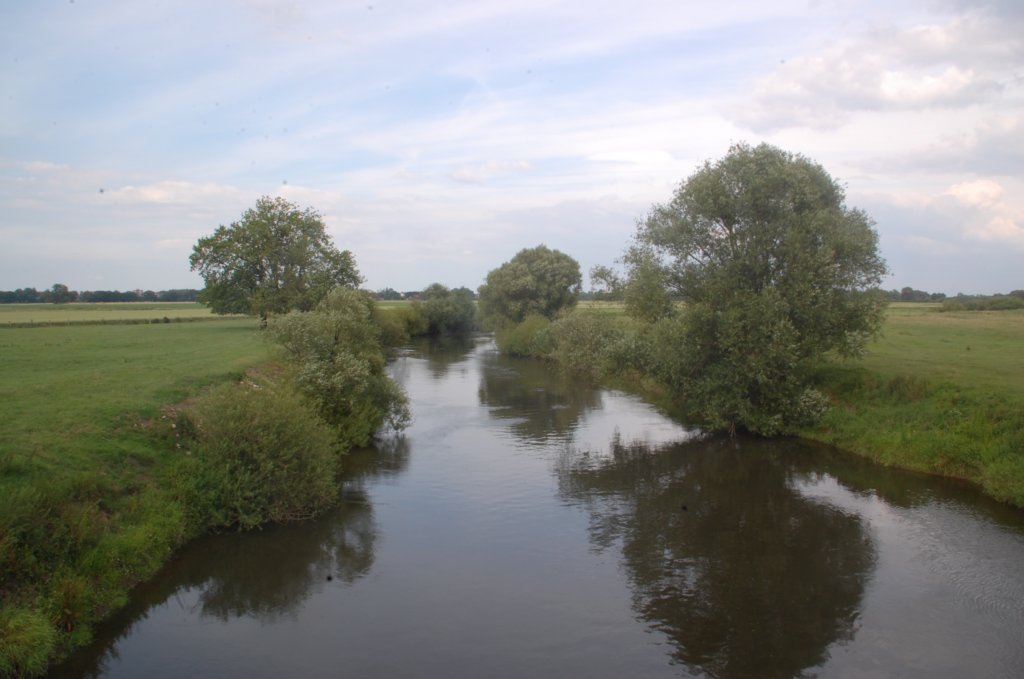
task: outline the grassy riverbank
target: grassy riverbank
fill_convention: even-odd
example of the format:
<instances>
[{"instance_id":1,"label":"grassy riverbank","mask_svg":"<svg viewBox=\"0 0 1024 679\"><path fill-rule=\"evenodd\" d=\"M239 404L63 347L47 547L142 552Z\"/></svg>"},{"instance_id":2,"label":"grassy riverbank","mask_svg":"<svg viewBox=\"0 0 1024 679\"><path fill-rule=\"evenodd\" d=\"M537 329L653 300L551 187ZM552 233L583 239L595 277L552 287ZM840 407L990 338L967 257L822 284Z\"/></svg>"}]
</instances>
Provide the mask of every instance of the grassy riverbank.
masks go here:
<instances>
[{"instance_id":1,"label":"grassy riverbank","mask_svg":"<svg viewBox=\"0 0 1024 679\"><path fill-rule=\"evenodd\" d=\"M882 464L971 480L998 499L1024 507L1024 311L973 312L939 312L939 304L893 304L888 311L883 336L869 346L865 358L859 362L835 362L820 369L819 386L831 396L834 405L818 426L801 432L806 437L820 440L868 457Z\"/></svg>"},{"instance_id":2,"label":"grassy riverbank","mask_svg":"<svg viewBox=\"0 0 1024 679\"><path fill-rule=\"evenodd\" d=\"M166 479L174 453L171 436L158 436L154 429L171 427L161 416L161 408L193 395L204 386L240 375L245 368L267 359L270 354L252 319L229 319L201 323L167 323L136 325L73 325L0 329L0 416L5 425L0 431L0 675L39 671L54 652L87 642L92 623L125 602L129 588L152 574L187 535L180 505L168 496ZM167 313L166 309L147 309L144 313Z\"/></svg>"}]
</instances>

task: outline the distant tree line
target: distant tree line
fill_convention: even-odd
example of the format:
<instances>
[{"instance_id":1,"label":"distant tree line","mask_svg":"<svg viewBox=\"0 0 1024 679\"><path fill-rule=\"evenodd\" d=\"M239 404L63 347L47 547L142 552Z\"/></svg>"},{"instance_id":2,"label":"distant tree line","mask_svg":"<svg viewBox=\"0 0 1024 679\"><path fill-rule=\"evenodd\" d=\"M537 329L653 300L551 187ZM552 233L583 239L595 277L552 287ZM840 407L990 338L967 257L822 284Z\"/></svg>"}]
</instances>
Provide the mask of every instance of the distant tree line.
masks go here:
<instances>
[{"instance_id":1,"label":"distant tree line","mask_svg":"<svg viewBox=\"0 0 1024 679\"><path fill-rule=\"evenodd\" d=\"M1024 309L1024 290L1013 290L1009 294L981 295L969 295L959 294L955 297L944 300L940 311L1000 311L1018 309Z\"/></svg>"},{"instance_id":2,"label":"distant tree line","mask_svg":"<svg viewBox=\"0 0 1024 679\"><path fill-rule=\"evenodd\" d=\"M200 291L195 289L175 289L158 291L146 290L119 291L113 290L77 291L69 290L67 286L59 283L48 289L40 291L33 287L21 288L11 291L0 291L0 304L37 303L52 303L57 304L75 302L89 303L112 302L195 302Z\"/></svg>"},{"instance_id":3,"label":"distant tree line","mask_svg":"<svg viewBox=\"0 0 1024 679\"><path fill-rule=\"evenodd\" d=\"M894 289L886 292L886 298L890 301L915 302L940 302L946 299L945 293L931 293L921 290L914 289L910 287L904 287L899 290Z\"/></svg>"},{"instance_id":4,"label":"distant tree line","mask_svg":"<svg viewBox=\"0 0 1024 679\"><path fill-rule=\"evenodd\" d=\"M942 302L941 311L992 311L1018 309L1024 308L1024 290L1014 290L1007 294L998 293L991 295L968 295L960 293L953 297L949 297L942 293L932 293L907 287L897 290L890 290L885 293L888 300L895 302Z\"/></svg>"},{"instance_id":5,"label":"distant tree line","mask_svg":"<svg viewBox=\"0 0 1024 679\"><path fill-rule=\"evenodd\" d=\"M428 286L428 288L421 290L407 291L401 292L389 287L378 290L372 293L374 299L382 301L417 300L424 299L424 295L432 286ZM470 299L476 299L476 293L470 289L462 287L456 290L464 290L469 293Z\"/></svg>"}]
</instances>

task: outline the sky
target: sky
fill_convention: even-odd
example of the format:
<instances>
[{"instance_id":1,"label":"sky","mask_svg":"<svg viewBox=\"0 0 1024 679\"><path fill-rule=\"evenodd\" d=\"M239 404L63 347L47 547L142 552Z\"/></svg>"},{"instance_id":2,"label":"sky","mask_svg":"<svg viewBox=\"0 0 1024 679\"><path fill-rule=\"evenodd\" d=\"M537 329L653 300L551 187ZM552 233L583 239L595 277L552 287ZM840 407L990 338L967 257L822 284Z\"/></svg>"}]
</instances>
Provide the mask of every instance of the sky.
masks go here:
<instances>
[{"instance_id":1,"label":"sky","mask_svg":"<svg viewBox=\"0 0 1024 679\"><path fill-rule=\"evenodd\" d=\"M670 201L673 191L704 162L717 160L735 143L768 143L815 160L846 188L847 206L864 209L876 223L881 252L891 270L882 287L984 295L1024 288L1024 2L931 0L700 1L422 0L307 1L11 0L0 11L0 290L66 284L73 290L202 288L187 260L197 239L235 221L262 196L279 196L320 212L337 248L351 250L368 289L419 290L434 282L473 288L521 249L543 244L575 257L585 275L594 264L614 265L652 204Z\"/></svg>"}]
</instances>

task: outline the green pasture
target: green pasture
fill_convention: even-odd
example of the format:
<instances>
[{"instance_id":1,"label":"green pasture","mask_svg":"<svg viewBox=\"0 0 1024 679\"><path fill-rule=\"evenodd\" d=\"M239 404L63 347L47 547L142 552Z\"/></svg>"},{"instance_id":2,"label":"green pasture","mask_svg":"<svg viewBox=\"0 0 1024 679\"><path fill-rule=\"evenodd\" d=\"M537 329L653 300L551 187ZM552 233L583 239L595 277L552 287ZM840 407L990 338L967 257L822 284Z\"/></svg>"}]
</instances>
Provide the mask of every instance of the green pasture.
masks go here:
<instances>
[{"instance_id":1,"label":"green pasture","mask_svg":"<svg viewBox=\"0 0 1024 679\"><path fill-rule=\"evenodd\" d=\"M235 318L202 323L82 324L0 328L0 510L0 677L8 672L34 674L52 656L88 642L92 624L123 603L130 588L153 573L186 536L182 508L168 490L176 456L186 453L173 447L173 416L166 417L166 407L195 395L203 386L240 376L246 368L267 360L272 352L258 332L255 319ZM195 305L175 305L187 313L195 311ZM171 311L151 308L146 313Z\"/></svg>"},{"instance_id":2,"label":"green pasture","mask_svg":"<svg viewBox=\"0 0 1024 679\"><path fill-rule=\"evenodd\" d=\"M881 338L869 345L863 361L837 361L821 368L818 387L829 393L834 404L821 423L803 434L869 457L882 464L971 480L996 498L1024 507L1024 311L968 312L938 312L938 305L897 303L890 306Z\"/></svg>"},{"instance_id":3,"label":"green pasture","mask_svg":"<svg viewBox=\"0 0 1024 679\"><path fill-rule=\"evenodd\" d=\"M208 308L196 302L126 302L122 303L22 304L0 304L0 328L11 325L122 322L128 321L135 322L162 322L165 318L169 320L191 320L214 317Z\"/></svg>"},{"instance_id":4,"label":"green pasture","mask_svg":"<svg viewBox=\"0 0 1024 679\"><path fill-rule=\"evenodd\" d=\"M865 367L887 375L908 374L934 382L950 382L965 388L988 390L1017 398L1024 398L1024 310L957 312L939 312L940 304L895 303L889 307L882 336L869 346L864 362Z\"/></svg>"},{"instance_id":5,"label":"green pasture","mask_svg":"<svg viewBox=\"0 0 1024 679\"><path fill-rule=\"evenodd\" d=\"M38 480L100 468L129 454L147 456L146 451L130 452L134 444L126 444L123 435L135 425L135 418L154 416L160 406L185 397L201 385L238 371L266 357L269 349L258 334L254 319L223 319L215 322L124 325L79 325L0 329L0 416L5 425L0 430L0 459L22 471L12 477L9 468L0 481L0 490L13 481Z\"/></svg>"}]
</instances>

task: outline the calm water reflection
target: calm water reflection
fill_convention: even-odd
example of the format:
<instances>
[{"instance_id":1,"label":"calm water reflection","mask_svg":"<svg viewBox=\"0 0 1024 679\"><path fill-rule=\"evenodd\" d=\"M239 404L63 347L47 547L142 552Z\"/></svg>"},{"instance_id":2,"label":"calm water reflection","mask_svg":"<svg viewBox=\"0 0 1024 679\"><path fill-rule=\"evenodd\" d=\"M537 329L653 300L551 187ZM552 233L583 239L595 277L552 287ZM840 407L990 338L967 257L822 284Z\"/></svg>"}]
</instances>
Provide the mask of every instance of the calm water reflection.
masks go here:
<instances>
[{"instance_id":1,"label":"calm water reflection","mask_svg":"<svg viewBox=\"0 0 1024 679\"><path fill-rule=\"evenodd\" d=\"M987 501L961 485L880 469L826 448L792 442L699 438L630 395L578 385L542 364L500 358L486 338L412 349L392 366L412 398L415 423L405 435L351 456L340 509L315 522L200 540L188 547L103 630L96 644L53 672L55 676L563 677L1018 676L1024 675L1024 523L1021 513Z\"/></svg>"}]
</instances>

